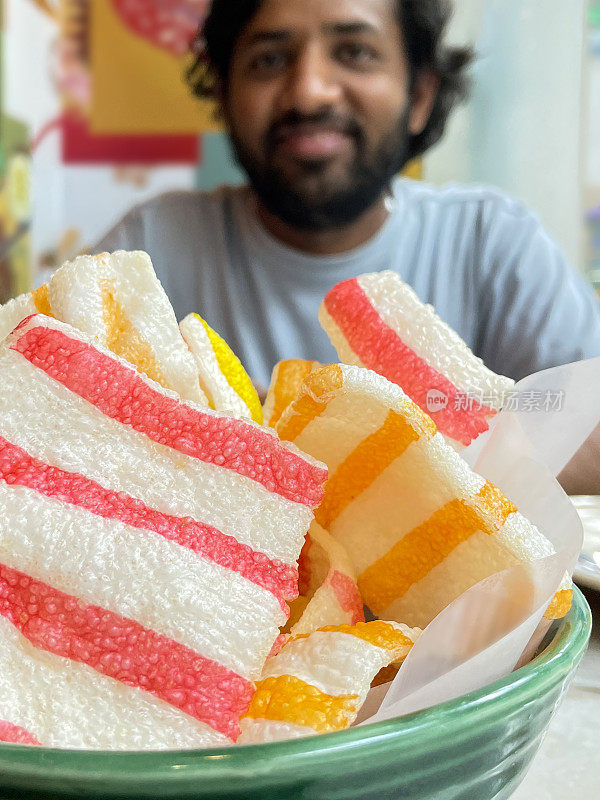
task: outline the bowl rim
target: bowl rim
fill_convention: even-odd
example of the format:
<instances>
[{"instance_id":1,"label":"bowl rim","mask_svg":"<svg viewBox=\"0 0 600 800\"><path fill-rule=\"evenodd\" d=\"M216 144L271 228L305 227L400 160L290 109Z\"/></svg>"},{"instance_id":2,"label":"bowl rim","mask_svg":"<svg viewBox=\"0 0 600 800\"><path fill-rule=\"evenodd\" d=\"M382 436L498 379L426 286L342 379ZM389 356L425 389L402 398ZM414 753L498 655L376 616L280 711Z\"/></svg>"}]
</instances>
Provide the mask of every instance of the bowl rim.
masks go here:
<instances>
[{"instance_id":1,"label":"bowl rim","mask_svg":"<svg viewBox=\"0 0 600 800\"><path fill-rule=\"evenodd\" d=\"M289 778L318 764L321 773L325 757L334 763L345 756L355 759L357 746L361 746L361 759L378 753L403 737L410 736L411 749L424 739L430 741L432 735L439 736L441 723L452 728L453 736L467 733L477 721L478 726L492 717L503 716L542 696L564 681L581 659L587 647L592 625L590 609L581 591L574 586L572 605L549 644L528 664L500 680L455 699L411 714L335 732L279 742L208 749L144 751L112 751L50 748L0 744L0 787L7 779L32 778L71 782L89 782L106 788L110 785L155 788L157 783L168 779L171 784L201 778L212 785L243 776L245 780L261 776Z\"/></svg>"}]
</instances>

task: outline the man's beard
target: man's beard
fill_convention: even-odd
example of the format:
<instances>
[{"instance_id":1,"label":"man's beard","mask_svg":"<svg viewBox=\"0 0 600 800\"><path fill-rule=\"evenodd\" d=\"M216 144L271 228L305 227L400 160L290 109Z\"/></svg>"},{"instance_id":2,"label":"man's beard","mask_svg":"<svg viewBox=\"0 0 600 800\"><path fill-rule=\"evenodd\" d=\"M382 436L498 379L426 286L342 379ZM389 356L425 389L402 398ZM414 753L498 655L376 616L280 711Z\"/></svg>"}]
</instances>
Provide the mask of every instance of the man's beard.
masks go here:
<instances>
[{"instance_id":1,"label":"man's beard","mask_svg":"<svg viewBox=\"0 0 600 800\"><path fill-rule=\"evenodd\" d=\"M372 153L368 154L362 129L355 123L345 124L344 132L354 140L356 157L348 164L346 180L336 186L309 196L272 165L271 157L277 130L283 127L292 128L297 124L308 123L326 127L333 121L329 112L308 117L292 112L270 130L265 138L263 152L267 153L264 163L255 157L244 144L234 130L230 128L230 135L236 158L249 177L251 185L260 201L270 213L297 230L324 231L349 225L376 203L389 188L393 178L406 163L410 137L409 130L410 108L407 107L396 124ZM326 161L304 164L304 170L307 175L311 173L316 177L328 167ZM338 120L333 127L341 128Z\"/></svg>"}]
</instances>

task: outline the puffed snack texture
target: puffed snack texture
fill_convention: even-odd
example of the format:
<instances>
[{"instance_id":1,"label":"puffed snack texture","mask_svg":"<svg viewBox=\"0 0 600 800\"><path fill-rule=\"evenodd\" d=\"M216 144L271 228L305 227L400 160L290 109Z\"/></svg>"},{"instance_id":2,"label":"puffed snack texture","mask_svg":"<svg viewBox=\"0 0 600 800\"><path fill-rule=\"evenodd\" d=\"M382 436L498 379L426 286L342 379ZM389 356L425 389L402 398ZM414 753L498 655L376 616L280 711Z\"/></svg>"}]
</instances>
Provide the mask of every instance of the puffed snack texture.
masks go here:
<instances>
[{"instance_id":1,"label":"puffed snack texture","mask_svg":"<svg viewBox=\"0 0 600 800\"><path fill-rule=\"evenodd\" d=\"M242 364L226 342L197 314L191 313L180 322L181 333L195 360L198 371L200 384L211 408L242 418L252 419L260 425L263 421L262 409L258 395Z\"/></svg>"},{"instance_id":2,"label":"puffed snack texture","mask_svg":"<svg viewBox=\"0 0 600 800\"><path fill-rule=\"evenodd\" d=\"M494 373L485 366L482 360L475 356L458 334L440 319L431 305L422 303L412 288L405 284L395 272L385 271L379 273L367 274L337 284L325 297L319 310L319 320L337 351L341 362L373 370L399 386L419 407L433 418L438 429L456 449L462 449L489 428L489 421L501 407L507 395L515 387L512 380Z\"/></svg>"},{"instance_id":3,"label":"puffed snack texture","mask_svg":"<svg viewBox=\"0 0 600 800\"><path fill-rule=\"evenodd\" d=\"M288 602L297 596L297 560L327 475L324 466L251 421L239 420L186 401L139 372L92 337L40 313L25 319L0 345L0 649L0 738L62 747L123 749L197 747L229 744L238 738L240 718L247 710L265 662L288 615Z\"/></svg>"},{"instance_id":4,"label":"puffed snack texture","mask_svg":"<svg viewBox=\"0 0 600 800\"><path fill-rule=\"evenodd\" d=\"M66 263L54 273L48 284L48 296L51 313L56 318L95 338L99 344L133 364L136 369L166 388L172 389L185 399L208 405L207 399L200 385L195 361L181 335L173 309L163 288L155 273L149 255L140 251L117 251L93 256L84 255Z\"/></svg>"},{"instance_id":5,"label":"puffed snack texture","mask_svg":"<svg viewBox=\"0 0 600 800\"><path fill-rule=\"evenodd\" d=\"M323 501L314 514L316 522L344 546L356 570L358 588L364 602L375 616L423 628L455 598L479 581L509 567L554 554L553 546L494 485L475 473L437 430L434 422L399 387L373 371L354 366L330 365L307 375L296 400L289 406L275 427L280 436L327 465L329 472ZM551 606L550 615L563 616L570 606L572 594L570 581L566 575Z\"/></svg>"},{"instance_id":6,"label":"puffed snack texture","mask_svg":"<svg viewBox=\"0 0 600 800\"><path fill-rule=\"evenodd\" d=\"M420 634L419 630L395 623L377 620L349 625L327 626L307 634L292 635L276 656L268 660L249 709L241 721L242 733L237 743L248 744L294 738L321 733L329 733L347 728L356 718L377 673L392 663L403 662Z\"/></svg>"}]
</instances>

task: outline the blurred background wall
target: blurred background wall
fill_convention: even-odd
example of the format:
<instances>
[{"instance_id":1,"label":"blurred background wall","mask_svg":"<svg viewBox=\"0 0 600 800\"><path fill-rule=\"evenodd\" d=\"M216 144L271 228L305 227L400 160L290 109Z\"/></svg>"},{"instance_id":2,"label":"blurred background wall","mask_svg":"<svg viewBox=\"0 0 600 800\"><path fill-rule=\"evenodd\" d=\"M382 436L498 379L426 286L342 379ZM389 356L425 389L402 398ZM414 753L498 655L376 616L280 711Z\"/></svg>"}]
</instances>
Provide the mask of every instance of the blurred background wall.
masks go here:
<instances>
[{"instance_id":1,"label":"blurred background wall","mask_svg":"<svg viewBox=\"0 0 600 800\"><path fill-rule=\"evenodd\" d=\"M2 0L0 53L0 300L42 281L48 271L94 242L130 207L167 189L211 187L243 180L209 107L189 97L181 77L190 58L186 47L199 19L206 13L208 0L44 0ZM472 99L455 117L444 140L417 168L426 180L441 184L449 181L489 183L508 191L534 208L575 265L600 282L600 200L600 0L458 0L449 38L476 44Z\"/></svg>"},{"instance_id":2,"label":"blurred background wall","mask_svg":"<svg viewBox=\"0 0 600 800\"><path fill-rule=\"evenodd\" d=\"M584 269L590 260L585 213L600 202L600 106L600 52L597 45L600 28L600 3L569 0L460 0L449 36L454 40L477 42L477 59L473 71L474 86L471 100L454 119L447 137L426 160L426 177L436 183L459 179L492 184L506 190L532 207L564 248L572 264Z\"/></svg>"}]
</instances>

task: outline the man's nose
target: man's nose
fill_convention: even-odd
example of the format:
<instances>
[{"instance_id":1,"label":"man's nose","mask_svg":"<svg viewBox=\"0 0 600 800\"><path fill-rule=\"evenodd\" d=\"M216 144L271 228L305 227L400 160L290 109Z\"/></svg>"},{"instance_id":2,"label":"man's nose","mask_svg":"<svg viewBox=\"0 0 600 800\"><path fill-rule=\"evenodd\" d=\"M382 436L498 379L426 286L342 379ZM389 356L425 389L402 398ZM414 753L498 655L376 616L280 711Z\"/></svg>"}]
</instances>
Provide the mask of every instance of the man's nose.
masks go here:
<instances>
[{"instance_id":1,"label":"man's nose","mask_svg":"<svg viewBox=\"0 0 600 800\"><path fill-rule=\"evenodd\" d=\"M320 47L307 47L299 53L291 65L286 82L282 98L282 102L288 109L293 108L300 113L309 114L314 113L327 106L335 104L342 94L342 88L339 82L336 69L328 55Z\"/></svg>"}]
</instances>

